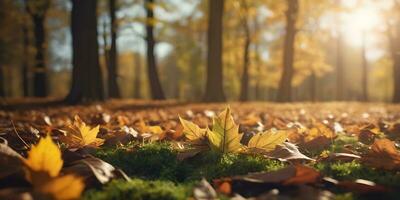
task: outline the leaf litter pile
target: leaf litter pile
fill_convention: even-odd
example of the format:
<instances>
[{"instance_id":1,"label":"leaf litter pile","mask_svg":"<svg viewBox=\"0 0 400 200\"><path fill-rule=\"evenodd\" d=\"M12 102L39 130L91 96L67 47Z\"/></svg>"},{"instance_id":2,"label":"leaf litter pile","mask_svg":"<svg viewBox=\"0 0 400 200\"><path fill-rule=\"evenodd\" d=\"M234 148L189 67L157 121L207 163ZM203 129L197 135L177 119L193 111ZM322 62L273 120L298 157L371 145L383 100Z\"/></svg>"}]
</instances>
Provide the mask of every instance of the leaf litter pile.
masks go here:
<instances>
[{"instance_id":1,"label":"leaf litter pile","mask_svg":"<svg viewBox=\"0 0 400 200\"><path fill-rule=\"evenodd\" d=\"M400 135L400 106L380 104L342 103L299 104L246 103L216 104L182 104L167 102L149 102L113 101L102 104L82 106L65 106L35 109L0 110L0 199L210 199L400 199L400 153L398 146Z\"/></svg>"}]
</instances>

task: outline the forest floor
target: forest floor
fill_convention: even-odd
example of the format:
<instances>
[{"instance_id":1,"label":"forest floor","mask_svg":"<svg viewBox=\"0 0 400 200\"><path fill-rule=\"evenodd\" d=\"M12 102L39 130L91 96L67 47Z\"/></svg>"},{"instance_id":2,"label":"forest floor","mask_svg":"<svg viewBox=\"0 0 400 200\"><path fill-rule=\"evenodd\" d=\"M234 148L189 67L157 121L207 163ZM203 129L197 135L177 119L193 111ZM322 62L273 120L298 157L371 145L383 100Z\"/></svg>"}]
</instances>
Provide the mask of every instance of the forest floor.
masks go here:
<instances>
[{"instance_id":1,"label":"forest floor","mask_svg":"<svg viewBox=\"0 0 400 200\"><path fill-rule=\"evenodd\" d=\"M169 101L112 100L104 103L74 106L66 106L39 100L29 104L23 101L3 102L0 111L0 199L23 199L29 196L40 199L73 199L81 195L82 199L278 199L400 199L400 152L399 148L400 134L400 105L377 103L338 102L330 103L298 103L284 104L253 102L241 103L236 102L216 104L184 103ZM61 187L55 188L57 184L62 185L66 181L56 178L73 174L83 182L85 189L82 194L72 194ZM35 155L48 133L57 145L56 150L51 150L51 144ZM55 151L61 152L60 163L47 158L60 156ZM32 164L34 159L43 161L37 165ZM55 174L53 168L59 168Z\"/></svg>"}]
</instances>

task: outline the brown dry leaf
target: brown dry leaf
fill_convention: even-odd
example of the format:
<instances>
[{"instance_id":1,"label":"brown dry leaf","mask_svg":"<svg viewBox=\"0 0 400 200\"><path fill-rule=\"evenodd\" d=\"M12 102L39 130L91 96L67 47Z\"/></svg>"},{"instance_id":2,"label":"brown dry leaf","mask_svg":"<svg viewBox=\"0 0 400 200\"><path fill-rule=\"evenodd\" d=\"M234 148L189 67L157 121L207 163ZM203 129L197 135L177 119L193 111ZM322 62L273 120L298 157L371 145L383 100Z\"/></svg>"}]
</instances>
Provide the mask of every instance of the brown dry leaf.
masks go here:
<instances>
[{"instance_id":1,"label":"brown dry leaf","mask_svg":"<svg viewBox=\"0 0 400 200\"><path fill-rule=\"evenodd\" d=\"M284 142L282 145L278 145L273 151L266 153L264 155L269 158L273 158L278 159L282 161L303 160L310 161L314 161L314 159L310 158L307 156L301 153L296 145L288 142Z\"/></svg>"},{"instance_id":2,"label":"brown dry leaf","mask_svg":"<svg viewBox=\"0 0 400 200\"><path fill-rule=\"evenodd\" d=\"M68 128L66 134L60 136L60 140L68 145L68 148L81 148L87 146L96 147L101 146L104 142L104 140L100 138L96 138L99 131L99 126L92 128L88 126L80 119L78 115L77 114L74 118L74 120L75 120L73 124L68 126Z\"/></svg>"},{"instance_id":3,"label":"brown dry leaf","mask_svg":"<svg viewBox=\"0 0 400 200\"><path fill-rule=\"evenodd\" d=\"M283 182L284 185L295 185L312 183L316 183L321 178L321 174L313 168L304 166L302 165L296 165L295 168L296 171L294 176L288 179Z\"/></svg>"},{"instance_id":4,"label":"brown dry leaf","mask_svg":"<svg viewBox=\"0 0 400 200\"><path fill-rule=\"evenodd\" d=\"M200 153L209 149L209 147L207 146L197 146L197 147L190 149L185 149L184 151L180 152L177 153L177 160L179 160L181 161L195 156Z\"/></svg>"},{"instance_id":5,"label":"brown dry leaf","mask_svg":"<svg viewBox=\"0 0 400 200\"><path fill-rule=\"evenodd\" d=\"M300 148L305 149L311 151L315 151L322 150L329 146L332 142L336 135L330 128L325 125L321 123L317 123L310 129L304 129L304 127L294 129L297 131L292 131L290 132L288 137L290 142L297 144Z\"/></svg>"},{"instance_id":6,"label":"brown dry leaf","mask_svg":"<svg viewBox=\"0 0 400 200\"><path fill-rule=\"evenodd\" d=\"M362 194L373 193L381 193L390 192L391 190L383 186L382 186L370 181L361 179L358 179L354 181L342 181L337 184L338 187L345 189L349 191L358 193Z\"/></svg>"},{"instance_id":7,"label":"brown dry leaf","mask_svg":"<svg viewBox=\"0 0 400 200\"><path fill-rule=\"evenodd\" d=\"M23 158L16 152L7 145L2 143L0 143L0 179L1 179L18 171L22 169L23 163Z\"/></svg>"},{"instance_id":8,"label":"brown dry leaf","mask_svg":"<svg viewBox=\"0 0 400 200\"><path fill-rule=\"evenodd\" d=\"M378 168L389 170L399 170L400 168L400 153L397 149L394 142L389 140L390 139L377 139L372 145L370 151L366 154L362 156L362 160L365 164L373 167Z\"/></svg>"},{"instance_id":9,"label":"brown dry leaf","mask_svg":"<svg viewBox=\"0 0 400 200\"><path fill-rule=\"evenodd\" d=\"M245 120L240 121L240 124L244 126L255 126L261 121L260 117L254 114L254 113L249 115L248 115L243 119Z\"/></svg>"},{"instance_id":10,"label":"brown dry leaf","mask_svg":"<svg viewBox=\"0 0 400 200\"><path fill-rule=\"evenodd\" d=\"M70 164L70 166L62 170L66 173L71 173L79 175L83 178L86 184L90 186L98 183L103 184L107 183L112 180L118 178L122 178L126 180L130 180L125 174L125 173L106 162L98 158L91 156L89 156L83 159L78 160Z\"/></svg>"},{"instance_id":11,"label":"brown dry leaf","mask_svg":"<svg viewBox=\"0 0 400 200\"><path fill-rule=\"evenodd\" d=\"M354 160L358 160L362 158L358 155L357 155L350 153L332 153L325 157L317 160L319 161L335 161L348 162L352 162Z\"/></svg>"},{"instance_id":12,"label":"brown dry leaf","mask_svg":"<svg viewBox=\"0 0 400 200\"><path fill-rule=\"evenodd\" d=\"M237 193L253 191L257 193L265 191L278 187L293 186L297 186L305 184L309 184L318 183L321 179L321 175L319 172L312 168L300 165L291 165L289 166L275 171L267 172L251 173L247 175L235 176L227 178L217 179L213 181L214 185L218 191L224 194L229 195L233 193Z\"/></svg>"}]
</instances>

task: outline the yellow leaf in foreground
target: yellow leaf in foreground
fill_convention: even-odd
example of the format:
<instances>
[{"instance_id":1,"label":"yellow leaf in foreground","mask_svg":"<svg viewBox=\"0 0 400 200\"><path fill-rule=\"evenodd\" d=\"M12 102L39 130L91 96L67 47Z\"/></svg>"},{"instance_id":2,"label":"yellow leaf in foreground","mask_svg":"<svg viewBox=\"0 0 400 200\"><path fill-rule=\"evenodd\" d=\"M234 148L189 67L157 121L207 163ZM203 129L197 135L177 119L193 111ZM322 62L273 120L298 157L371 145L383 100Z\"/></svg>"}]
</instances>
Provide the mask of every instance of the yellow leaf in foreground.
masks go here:
<instances>
[{"instance_id":1,"label":"yellow leaf in foreground","mask_svg":"<svg viewBox=\"0 0 400 200\"><path fill-rule=\"evenodd\" d=\"M282 144L287 139L288 135L287 131L279 130L280 131L274 130L269 130L262 133L259 133L253 136L250 140L247 147L252 148L261 149L268 152L274 150L276 146Z\"/></svg>"},{"instance_id":2,"label":"yellow leaf in foreground","mask_svg":"<svg viewBox=\"0 0 400 200\"><path fill-rule=\"evenodd\" d=\"M72 200L79 199L82 192L84 188L84 184L82 178L77 177L73 175L64 175L64 176L53 178L47 182L36 187L35 186L35 191L42 195L48 196L52 199L59 200Z\"/></svg>"},{"instance_id":3,"label":"yellow leaf in foreground","mask_svg":"<svg viewBox=\"0 0 400 200\"><path fill-rule=\"evenodd\" d=\"M49 175L50 177L54 177L58 175L61 169L63 164L63 160L61 158L61 152L56 144L52 140L49 135L44 138L42 138L37 145L33 146L28 153L28 158L24 161L30 172L28 176L29 180L31 178L33 173L43 173Z\"/></svg>"},{"instance_id":4,"label":"yellow leaf in foreground","mask_svg":"<svg viewBox=\"0 0 400 200\"><path fill-rule=\"evenodd\" d=\"M239 133L239 127L235 123L231 114L231 110L227 107L223 112L219 113L217 117L213 118L213 124L212 131L207 130L207 135L212 148L213 149L218 151L222 153L237 152L242 149L242 145L240 142L243 135Z\"/></svg>"},{"instance_id":5,"label":"yellow leaf in foreground","mask_svg":"<svg viewBox=\"0 0 400 200\"><path fill-rule=\"evenodd\" d=\"M186 120L179 117L181 123L183 127L183 132L186 138L193 141L196 140L198 140L204 138L206 134L206 129L202 129L197 125L191 122Z\"/></svg>"}]
</instances>

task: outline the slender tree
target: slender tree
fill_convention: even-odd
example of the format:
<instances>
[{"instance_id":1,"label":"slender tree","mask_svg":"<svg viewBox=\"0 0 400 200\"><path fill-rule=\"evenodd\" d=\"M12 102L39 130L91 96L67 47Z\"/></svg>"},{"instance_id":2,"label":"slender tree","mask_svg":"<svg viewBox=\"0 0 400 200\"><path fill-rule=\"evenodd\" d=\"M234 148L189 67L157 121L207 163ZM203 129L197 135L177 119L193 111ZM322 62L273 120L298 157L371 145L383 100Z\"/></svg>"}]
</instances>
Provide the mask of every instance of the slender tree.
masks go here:
<instances>
[{"instance_id":1,"label":"slender tree","mask_svg":"<svg viewBox=\"0 0 400 200\"><path fill-rule=\"evenodd\" d=\"M150 87L152 98L157 100L161 100L165 99L165 96L160 82L158 73L157 68L157 64L155 54L155 48L156 42L154 36L154 27L155 23L154 8L155 3L154 0L145 0L146 18L146 30L147 58L147 62L148 78L150 82Z\"/></svg>"},{"instance_id":2,"label":"slender tree","mask_svg":"<svg viewBox=\"0 0 400 200\"><path fill-rule=\"evenodd\" d=\"M96 12L97 4L97 0L72 0L71 26L73 57L72 85L70 92L66 98L66 102L73 104L81 102L86 102L102 100L104 99L103 90L102 77L99 62L97 34L97 16Z\"/></svg>"},{"instance_id":3,"label":"slender tree","mask_svg":"<svg viewBox=\"0 0 400 200\"><path fill-rule=\"evenodd\" d=\"M3 67L4 68L2 64L0 62L0 97L5 97L5 91L4 76L4 71Z\"/></svg>"},{"instance_id":4,"label":"slender tree","mask_svg":"<svg viewBox=\"0 0 400 200\"><path fill-rule=\"evenodd\" d=\"M248 17L248 5L246 1L247 0L241 0L241 4L243 8L242 23L245 39L243 51L243 57L244 55L243 62L243 70L241 80L240 101L248 101L249 95L249 75L250 55L251 35L249 22Z\"/></svg>"},{"instance_id":5,"label":"slender tree","mask_svg":"<svg viewBox=\"0 0 400 200\"><path fill-rule=\"evenodd\" d=\"M208 30L208 45L207 68L207 77L205 95L204 100L207 102L220 102L225 101L225 97L223 89L223 77L222 54L222 44L223 40L222 36L223 30L223 18L224 4L224 0L209 0L209 7Z\"/></svg>"},{"instance_id":6,"label":"slender tree","mask_svg":"<svg viewBox=\"0 0 400 200\"><path fill-rule=\"evenodd\" d=\"M400 54L397 52L400 52L400 20L399 16L395 16L397 17L392 17L387 19L386 24L388 29L387 32L390 50L390 54L393 61L393 83L394 81L393 89L393 93L392 102L395 103L400 103ZM397 0L393 0L394 7L394 11L398 11L400 8L400 4ZM395 19L393 24L389 22Z\"/></svg>"},{"instance_id":7,"label":"slender tree","mask_svg":"<svg viewBox=\"0 0 400 200\"><path fill-rule=\"evenodd\" d=\"M362 48L361 52L362 56L362 98L361 100L366 102L367 100L368 102L368 62L366 56L366 35L365 30L362 34Z\"/></svg>"},{"instance_id":8,"label":"slender tree","mask_svg":"<svg viewBox=\"0 0 400 200\"><path fill-rule=\"evenodd\" d=\"M141 57L139 53L134 53L133 58L134 56L134 66L135 70L134 79L134 95L133 95L135 99L137 99L141 98L141 82L142 66Z\"/></svg>"},{"instance_id":9,"label":"slender tree","mask_svg":"<svg viewBox=\"0 0 400 200\"><path fill-rule=\"evenodd\" d=\"M25 97L29 96L29 56L30 58L29 49L30 42L29 37L29 31L28 24L27 24L26 19L28 8L26 1L25 0L24 5L22 11L22 21L21 25L22 37L22 49L21 68L21 72L22 84L23 94Z\"/></svg>"},{"instance_id":10,"label":"slender tree","mask_svg":"<svg viewBox=\"0 0 400 200\"><path fill-rule=\"evenodd\" d=\"M317 91L316 93L317 87L317 77L315 71L316 70L312 70L309 81L310 85L310 98L311 96L310 100L313 102L316 102L317 98Z\"/></svg>"},{"instance_id":11,"label":"slender tree","mask_svg":"<svg viewBox=\"0 0 400 200\"><path fill-rule=\"evenodd\" d=\"M27 11L31 17L33 24L33 28L34 32L36 53L35 58L35 62L33 74L33 95L37 97L43 97L47 96L48 91L47 90L47 76L46 55L46 34L45 25L46 15L48 10L50 6L51 0L26 0L25 2L27 6Z\"/></svg>"},{"instance_id":12,"label":"slender tree","mask_svg":"<svg viewBox=\"0 0 400 200\"><path fill-rule=\"evenodd\" d=\"M118 62L117 45L117 34L118 26L116 18L116 0L109 0L109 8L110 20L111 26L110 24L111 40L111 45L109 53L108 74L108 93L109 97L114 98L120 98L120 93L117 81Z\"/></svg>"},{"instance_id":13,"label":"slender tree","mask_svg":"<svg viewBox=\"0 0 400 200\"><path fill-rule=\"evenodd\" d=\"M299 5L299 0L287 0L288 8L286 12L286 29L284 45L283 62L283 70L279 85L278 95L277 102L290 102L292 99L291 93L292 89L292 79L294 74L294 70L293 66L295 50L294 48L296 32L297 32L296 28L296 24L298 15Z\"/></svg>"},{"instance_id":14,"label":"slender tree","mask_svg":"<svg viewBox=\"0 0 400 200\"><path fill-rule=\"evenodd\" d=\"M338 34L336 40L336 91L336 99L340 101L343 100L344 100L344 82L345 80L343 70L343 49L342 38L342 34L340 30L338 30Z\"/></svg>"}]
</instances>

